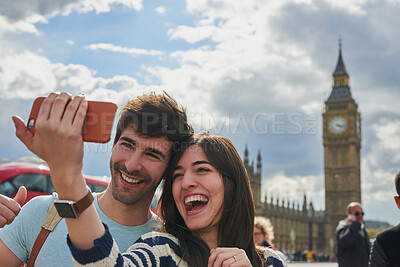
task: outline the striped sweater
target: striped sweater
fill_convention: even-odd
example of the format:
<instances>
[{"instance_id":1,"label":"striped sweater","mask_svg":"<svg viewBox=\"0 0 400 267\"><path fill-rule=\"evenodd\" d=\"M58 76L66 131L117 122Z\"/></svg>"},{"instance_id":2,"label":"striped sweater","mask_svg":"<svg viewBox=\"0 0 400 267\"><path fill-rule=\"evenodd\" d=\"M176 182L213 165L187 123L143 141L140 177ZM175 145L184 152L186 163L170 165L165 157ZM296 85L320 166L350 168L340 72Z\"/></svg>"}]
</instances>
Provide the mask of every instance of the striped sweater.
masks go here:
<instances>
[{"instance_id":1,"label":"striped sweater","mask_svg":"<svg viewBox=\"0 0 400 267\"><path fill-rule=\"evenodd\" d=\"M94 240L94 247L87 250L79 250L73 246L68 235L67 242L72 254L74 266L87 266L85 267L102 266L106 267L115 266L146 266L158 267L162 266L175 267L188 267L187 263L176 254L180 253L180 249L178 239L168 233L156 232L151 232L143 235L129 248L127 252L121 254L109 231L108 227L104 224L106 232L103 236L98 239ZM267 259L266 266L282 267L286 265L272 249L262 249Z\"/></svg>"},{"instance_id":2,"label":"striped sweater","mask_svg":"<svg viewBox=\"0 0 400 267\"><path fill-rule=\"evenodd\" d=\"M180 249L178 239L167 233L157 232L153 231L143 235L129 248L127 252L121 254L116 243L112 238L107 225L104 224L107 232L100 238L95 240L93 248L86 250L81 250L74 248L68 236L67 238L67 242L74 259L74 266L85 266L89 267L96 266L102 266L106 267L115 266L152 266L156 267L163 266L172 266L186 267L187 263L178 256L174 250L175 249L179 254Z\"/></svg>"}]
</instances>

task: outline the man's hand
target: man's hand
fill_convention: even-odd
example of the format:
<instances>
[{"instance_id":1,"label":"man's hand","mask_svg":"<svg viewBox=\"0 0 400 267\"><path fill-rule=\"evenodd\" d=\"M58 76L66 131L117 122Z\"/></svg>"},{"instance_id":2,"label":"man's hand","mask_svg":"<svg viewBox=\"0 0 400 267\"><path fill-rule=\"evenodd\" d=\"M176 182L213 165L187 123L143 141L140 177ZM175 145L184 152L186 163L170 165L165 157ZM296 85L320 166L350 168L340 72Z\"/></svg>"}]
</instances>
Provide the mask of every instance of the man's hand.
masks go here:
<instances>
[{"instance_id":1,"label":"man's hand","mask_svg":"<svg viewBox=\"0 0 400 267\"><path fill-rule=\"evenodd\" d=\"M350 222L356 221L356 216L354 214L348 213L347 220Z\"/></svg>"},{"instance_id":2,"label":"man's hand","mask_svg":"<svg viewBox=\"0 0 400 267\"><path fill-rule=\"evenodd\" d=\"M5 225L9 224L13 221L20 211L21 209L21 205L25 202L27 194L27 191L25 187L21 186L18 191L14 199L12 199L2 195L0 195L0 228L4 227Z\"/></svg>"},{"instance_id":3,"label":"man's hand","mask_svg":"<svg viewBox=\"0 0 400 267\"><path fill-rule=\"evenodd\" d=\"M76 96L72 99L71 95L64 93L51 93L43 102L38 114L35 126L36 130L33 136L27 129L24 122L21 118L14 116L13 119L16 129L16 135L26 146L31 151L39 157L46 161L50 169L53 183L57 191L67 186L76 182L76 177L81 176L83 161L83 145L82 130L87 110L88 104L83 95Z\"/></svg>"}]
</instances>

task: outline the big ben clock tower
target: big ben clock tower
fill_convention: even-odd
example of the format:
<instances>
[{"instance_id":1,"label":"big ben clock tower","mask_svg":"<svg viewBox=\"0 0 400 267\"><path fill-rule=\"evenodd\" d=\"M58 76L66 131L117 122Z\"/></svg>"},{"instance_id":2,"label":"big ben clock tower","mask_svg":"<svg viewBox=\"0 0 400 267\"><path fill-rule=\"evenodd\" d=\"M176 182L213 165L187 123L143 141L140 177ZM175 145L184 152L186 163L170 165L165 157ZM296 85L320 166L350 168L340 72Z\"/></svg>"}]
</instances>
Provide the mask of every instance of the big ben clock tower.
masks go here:
<instances>
[{"instance_id":1,"label":"big ben clock tower","mask_svg":"<svg viewBox=\"0 0 400 267\"><path fill-rule=\"evenodd\" d=\"M360 114L358 111L358 106L351 94L349 83L349 76L346 70L342 57L341 41L339 44L339 55L337 65L333 75L333 85L331 93L325 103L325 109L323 115L323 134L324 156L325 186L325 197L326 209L325 213L326 225L326 246L330 247L334 239L334 233L336 226L340 220L344 219L346 215L346 206L351 202L361 202L360 156L361 140L361 133Z\"/></svg>"}]
</instances>

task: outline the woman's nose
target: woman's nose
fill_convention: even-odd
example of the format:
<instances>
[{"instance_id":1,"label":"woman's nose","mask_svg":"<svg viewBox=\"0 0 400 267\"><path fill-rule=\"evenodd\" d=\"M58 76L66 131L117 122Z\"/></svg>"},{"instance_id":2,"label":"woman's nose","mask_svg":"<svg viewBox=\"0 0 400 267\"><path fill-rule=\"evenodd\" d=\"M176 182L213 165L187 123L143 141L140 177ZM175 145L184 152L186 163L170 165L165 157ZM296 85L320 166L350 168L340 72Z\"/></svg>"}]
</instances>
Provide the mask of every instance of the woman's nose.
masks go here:
<instances>
[{"instance_id":1,"label":"woman's nose","mask_svg":"<svg viewBox=\"0 0 400 267\"><path fill-rule=\"evenodd\" d=\"M193 175L189 173L185 173L182 180L182 188L185 188L183 189L188 190L196 187L197 185L196 179L195 179L194 175Z\"/></svg>"}]
</instances>

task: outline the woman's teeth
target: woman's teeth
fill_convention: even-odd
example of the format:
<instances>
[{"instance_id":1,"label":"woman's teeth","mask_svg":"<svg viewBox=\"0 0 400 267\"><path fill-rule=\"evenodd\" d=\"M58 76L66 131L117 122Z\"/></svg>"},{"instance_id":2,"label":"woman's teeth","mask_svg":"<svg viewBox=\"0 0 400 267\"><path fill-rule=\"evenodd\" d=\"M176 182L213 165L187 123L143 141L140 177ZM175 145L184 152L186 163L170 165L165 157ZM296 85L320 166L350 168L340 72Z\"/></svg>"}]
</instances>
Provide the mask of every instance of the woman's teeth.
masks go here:
<instances>
[{"instance_id":1,"label":"woman's teeth","mask_svg":"<svg viewBox=\"0 0 400 267\"><path fill-rule=\"evenodd\" d=\"M195 201L202 202L206 202L208 201L207 197L206 197L202 195L195 195L187 197L185 199L185 204L188 204Z\"/></svg>"},{"instance_id":2,"label":"woman's teeth","mask_svg":"<svg viewBox=\"0 0 400 267\"><path fill-rule=\"evenodd\" d=\"M188 212L189 212L201 209L202 208L208 203L208 198L202 195L191 195L193 196L186 197L185 200L185 207Z\"/></svg>"}]
</instances>

